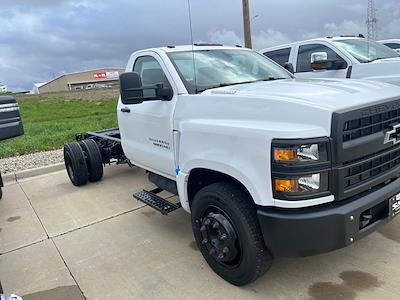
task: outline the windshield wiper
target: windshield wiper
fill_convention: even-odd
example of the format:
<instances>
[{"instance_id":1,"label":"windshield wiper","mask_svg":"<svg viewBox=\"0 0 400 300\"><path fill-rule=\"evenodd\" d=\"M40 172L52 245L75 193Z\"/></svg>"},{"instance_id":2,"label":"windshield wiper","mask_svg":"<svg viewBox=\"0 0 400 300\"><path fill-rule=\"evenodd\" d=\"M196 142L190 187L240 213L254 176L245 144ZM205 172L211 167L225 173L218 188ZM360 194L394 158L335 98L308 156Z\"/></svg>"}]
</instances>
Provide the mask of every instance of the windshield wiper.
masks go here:
<instances>
[{"instance_id":1,"label":"windshield wiper","mask_svg":"<svg viewBox=\"0 0 400 300\"><path fill-rule=\"evenodd\" d=\"M264 81L270 81L281 80L288 79L290 78L276 77L270 77L266 79L261 80Z\"/></svg>"},{"instance_id":2,"label":"windshield wiper","mask_svg":"<svg viewBox=\"0 0 400 300\"><path fill-rule=\"evenodd\" d=\"M247 81L235 83L223 83L198 90L196 88L196 93L200 93L205 91L211 89L217 88L230 86L237 85L253 83L263 81L270 81L288 79L288 78L270 77L266 79L255 80L253 81Z\"/></svg>"},{"instance_id":3,"label":"windshield wiper","mask_svg":"<svg viewBox=\"0 0 400 300\"><path fill-rule=\"evenodd\" d=\"M252 83L259 81L260 80L255 80L257 81L249 81L233 83L223 83L216 85L201 89L197 90L196 89L196 93L200 93L205 91L211 89L217 88L230 86L235 85L245 84Z\"/></svg>"}]
</instances>

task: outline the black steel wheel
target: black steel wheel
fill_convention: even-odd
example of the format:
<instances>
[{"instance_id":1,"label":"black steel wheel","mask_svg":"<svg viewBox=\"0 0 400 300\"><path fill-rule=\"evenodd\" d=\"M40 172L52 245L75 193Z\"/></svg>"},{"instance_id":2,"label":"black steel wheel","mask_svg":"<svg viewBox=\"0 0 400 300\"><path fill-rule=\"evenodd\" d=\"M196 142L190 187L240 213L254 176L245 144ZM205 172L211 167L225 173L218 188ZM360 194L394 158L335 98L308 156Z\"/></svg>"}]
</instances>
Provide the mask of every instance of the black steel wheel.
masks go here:
<instances>
[{"instance_id":1,"label":"black steel wheel","mask_svg":"<svg viewBox=\"0 0 400 300\"><path fill-rule=\"evenodd\" d=\"M94 140L90 139L86 139L86 140L81 141L81 146L83 150L86 155L86 161L88 169L89 175L88 179L90 180L88 181L95 182L101 180L103 176L103 162L101 153L99 148L97 144Z\"/></svg>"},{"instance_id":2,"label":"black steel wheel","mask_svg":"<svg viewBox=\"0 0 400 300\"><path fill-rule=\"evenodd\" d=\"M203 256L211 268L221 277L227 281L235 285L240 286L248 284L254 281L266 272L272 264L273 257L265 246L259 225L255 208L249 196L240 188L236 185L231 183L215 183L204 188L197 193L193 200L191 211L192 211L192 226L194 235L198 246Z\"/></svg>"},{"instance_id":3,"label":"black steel wheel","mask_svg":"<svg viewBox=\"0 0 400 300\"><path fill-rule=\"evenodd\" d=\"M64 160L66 169L69 177L74 186L81 186L87 183L88 179L88 169L85 156L83 150L78 142L72 142L64 145Z\"/></svg>"}]
</instances>

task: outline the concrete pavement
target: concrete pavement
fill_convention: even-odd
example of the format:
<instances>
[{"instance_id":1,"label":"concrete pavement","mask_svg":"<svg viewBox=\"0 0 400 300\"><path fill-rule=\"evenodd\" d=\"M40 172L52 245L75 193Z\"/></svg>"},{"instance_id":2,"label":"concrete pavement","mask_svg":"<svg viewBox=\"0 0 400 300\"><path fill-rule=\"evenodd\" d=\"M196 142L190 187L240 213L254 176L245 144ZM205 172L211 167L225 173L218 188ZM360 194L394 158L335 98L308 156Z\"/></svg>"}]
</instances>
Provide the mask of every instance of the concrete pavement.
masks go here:
<instances>
[{"instance_id":1,"label":"concrete pavement","mask_svg":"<svg viewBox=\"0 0 400 300\"><path fill-rule=\"evenodd\" d=\"M0 280L7 293L14 292L29 300L36 299L156 299L349 299L399 299L400 273L400 217L368 237L345 249L314 257L299 259L276 259L271 270L262 278L249 286L238 288L227 283L213 273L203 259L194 242L188 214L181 210L165 217L133 199L134 191L152 187L143 171L122 166L106 167L104 181L79 188L73 187L64 171L26 179L7 185L4 189L4 198L0 202Z\"/></svg>"}]
</instances>

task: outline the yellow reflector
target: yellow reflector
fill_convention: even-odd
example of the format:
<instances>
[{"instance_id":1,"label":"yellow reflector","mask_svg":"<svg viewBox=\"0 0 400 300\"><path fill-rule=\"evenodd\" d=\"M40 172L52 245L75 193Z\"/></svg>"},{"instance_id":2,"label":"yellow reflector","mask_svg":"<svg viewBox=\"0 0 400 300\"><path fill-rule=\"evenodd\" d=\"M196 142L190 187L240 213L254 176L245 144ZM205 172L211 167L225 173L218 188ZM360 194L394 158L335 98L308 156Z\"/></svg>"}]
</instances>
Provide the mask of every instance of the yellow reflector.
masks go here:
<instances>
[{"instance_id":1,"label":"yellow reflector","mask_svg":"<svg viewBox=\"0 0 400 300\"><path fill-rule=\"evenodd\" d=\"M276 179L275 182L275 190L278 192L293 192L297 191L297 182L296 180L280 179Z\"/></svg>"},{"instance_id":2,"label":"yellow reflector","mask_svg":"<svg viewBox=\"0 0 400 300\"><path fill-rule=\"evenodd\" d=\"M297 151L292 149L274 149L274 157L275 161L290 161L297 160Z\"/></svg>"}]
</instances>

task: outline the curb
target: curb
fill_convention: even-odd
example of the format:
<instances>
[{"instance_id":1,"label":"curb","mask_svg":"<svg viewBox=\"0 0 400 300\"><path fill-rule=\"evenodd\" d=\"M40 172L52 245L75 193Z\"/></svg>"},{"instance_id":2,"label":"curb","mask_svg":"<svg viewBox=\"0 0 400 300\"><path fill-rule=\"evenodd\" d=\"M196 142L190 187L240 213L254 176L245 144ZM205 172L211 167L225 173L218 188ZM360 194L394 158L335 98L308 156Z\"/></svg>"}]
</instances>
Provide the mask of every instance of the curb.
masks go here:
<instances>
[{"instance_id":1,"label":"curb","mask_svg":"<svg viewBox=\"0 0 400 300\"><path fill-rule=\"evenodd\" d=\"M64 163L59 163L57 164L51 165L37 168L20 171L3 175L2 176L4 184L10 184L15 183L20 180L23 179L27 179L33 177L55 172L63 170L65 167Z\"/></svg>"}]
</instances>

